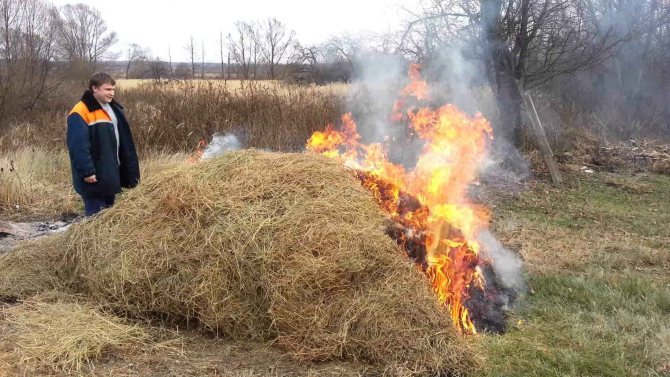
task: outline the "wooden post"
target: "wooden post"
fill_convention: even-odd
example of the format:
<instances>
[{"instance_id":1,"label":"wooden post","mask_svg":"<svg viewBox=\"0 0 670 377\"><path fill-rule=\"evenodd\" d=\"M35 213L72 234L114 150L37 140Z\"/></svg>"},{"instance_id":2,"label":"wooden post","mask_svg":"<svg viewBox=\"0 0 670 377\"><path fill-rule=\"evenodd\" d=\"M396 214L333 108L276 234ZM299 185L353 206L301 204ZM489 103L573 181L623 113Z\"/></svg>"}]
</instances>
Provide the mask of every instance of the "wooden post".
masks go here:
<instances>
[{"instance_id":1,"label":"wooden post","mask_svg":"<svg viewBox=\"0 0 670 377\"><path fill-rule=\"evenodd\" d=\"M551 175L554 185L560 185L562 181L560 172L547 138L531 96L528 92L522 91L519 83L516 82L523 99L527 115L530 121L537 146L541 153Z\"/></svg>"}]
</instances>

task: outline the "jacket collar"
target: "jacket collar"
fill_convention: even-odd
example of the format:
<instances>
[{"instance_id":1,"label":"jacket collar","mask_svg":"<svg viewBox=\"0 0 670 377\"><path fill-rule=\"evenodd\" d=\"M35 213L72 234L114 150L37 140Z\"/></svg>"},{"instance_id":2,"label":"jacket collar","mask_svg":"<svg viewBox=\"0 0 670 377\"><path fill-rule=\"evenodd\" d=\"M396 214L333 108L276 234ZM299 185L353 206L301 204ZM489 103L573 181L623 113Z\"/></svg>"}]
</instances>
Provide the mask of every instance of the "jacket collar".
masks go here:
<instances>
[{"instance_id":1,"label":"jacket collar","mask_svg":"<svg viewBox=\"0 0 670 377\"><path fill-rule=\"evenodd\" d=\"M101 105L90 90L86 90L82 96L81 100L87 107L90 112L102 109ZM114 100L110 104L115 105L121 109L124 107Z\"/></svg>"}]
</instances>

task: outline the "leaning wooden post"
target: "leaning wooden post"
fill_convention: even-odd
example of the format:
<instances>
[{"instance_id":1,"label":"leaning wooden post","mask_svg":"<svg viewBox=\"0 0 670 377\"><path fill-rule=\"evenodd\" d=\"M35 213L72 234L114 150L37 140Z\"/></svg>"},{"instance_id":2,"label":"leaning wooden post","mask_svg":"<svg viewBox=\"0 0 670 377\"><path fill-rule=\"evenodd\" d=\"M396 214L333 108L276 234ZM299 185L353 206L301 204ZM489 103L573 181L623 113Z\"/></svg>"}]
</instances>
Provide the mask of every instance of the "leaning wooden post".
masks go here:
<instances>
[{"instance_id":1,"label":"leaning wooden post","mask_svg":"<svg viewBox=\"0 0 670 377\"><path fill-rule=\"evenodd\" d=\"M552 180L555 185L560 185L562 181L560 172L547 138L531 96L528 92L522 90L518 80L517 82L517 86L523 99L527 115L530 121L537 146L542 154L544 160L550 172Z\"/></svg>"}]
</instances>

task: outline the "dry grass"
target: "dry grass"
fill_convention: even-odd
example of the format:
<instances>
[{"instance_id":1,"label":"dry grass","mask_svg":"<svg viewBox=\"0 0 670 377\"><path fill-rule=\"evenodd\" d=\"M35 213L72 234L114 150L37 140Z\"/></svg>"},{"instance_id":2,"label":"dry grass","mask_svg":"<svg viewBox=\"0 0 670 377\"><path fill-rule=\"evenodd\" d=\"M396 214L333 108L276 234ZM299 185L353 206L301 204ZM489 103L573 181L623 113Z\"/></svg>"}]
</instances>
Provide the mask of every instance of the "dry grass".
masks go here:
<instances>
[{"instance_id":1,"label":"dry grass","mask_svg":"<svg viewBox=\"0 0 670 377\"><path fill-rule=\"evenodd\" d=\"M148 171L141 190L130 191L120 202L117 214L113 210L86 224L54 244L74 248L89 258L86 278L103 302L109 295L119 307L134 295L143 294L141 308L180 306L224 335L238 322L248 332L253 325L270 326L266 336L298 359L305 359L305 345L314 346L314 355L340 354L347 359L371 360L372 352L352 352L350 347L385 349L396 364L385 371L399 375L423 370L401 359L418 352L387 333L395 326L431 322L433 317L410 305L407 313L397 306L389 309L382 297L398 301L422 296L422 292L411 294L396 285L409 277L384 270L384 279L374 281L382 292L364 288L357 276L379 279L380 270L367 268L355 255L341 252L343 247L358 248L377 263L386 256L370 257L375 241L359 236L364 246L323 240L326 234L343 232L361 226L356 222L339 223L332 218L320 222L308 217L297 223L287 219L298 202L315 215L343 212L310 196L332 185L348 202L358 195L359 186L317 180L324 172L311 171L306 177L295 172L303 167L293 161L292 169L278 160L263 160L262 168L250 166L241 153L235 164L209 163L190 167L181 163L186 156L163 156L157 169ZM495 201L495 231L507 245L519 250L525 261L531 291L510 318L510 332L502 336L483 335L447 343L448 350L455 344L467 351L474 340L486 358L482 376L667 376L670 360L667 318L670 311L668 208L670 184L667 177L651 174L626 175L566 173L567 184L560 189L540 182L531 182L528 190L513 196L504 194ZM188 347L207 348L207 352L184 351L194 362L171 363L175 353L162 353L128 360L150 360L155 374L177 369L186 373L240 376L299 374L319 375L340 369L334 366L312 373L312 364L292 365L289 358L238 344L213 350L215 340L196 339ZM27 244L16 250L15 259L0 257L0 283L0 290L22 298L55 288L63 289L74 286L63 279L70 273L58 253L67 250L42 246L41 253L29 255ZM248 307L238 303L244 295L257 297L251 314L262 316L256 322L246 319ZM371 370L365 365L347 363L344 374L366 374ZM375 216L367 211L337 215L340 219L366 216L366 222L376 223ZM272 279L252 284L239 284L242 278L267 275ZM264 368L242 361L252 357L270 358ZM138 372L122 363L103 370ZM211 259L233 255L234 265ZM283 204L268 210L266 202L280 199ZM248 250L262 250L269 257L260 259ZM210 304L222 309L220 316L206 309ZM276 229L302 233L293 238ZM229 185L244 188L221 194ZM277 315L281 320L263 319L263 315ZM249 230L239 231L242 224L254 224ZM123 253L129 247L139 250L136 254ZM376 232L368 223L361 231ZM223 236L229 237L224 246L218 243ZM314 328L323 330L322 335L309 331ZM364 302L370 310L358 310ZM410 339L417 334L402 333ZM411 330L424 332L425 326ZM326 316L326 309L337 315ZM217 278L205 282L207 275Z\"/></svg>"},{"instance_id":2,"label":"dry grass","mask_svg":"<svg viewBox=\"0 0 670 377\"><path fill-rule=\"evenodd\" d=\"M194 79L185 81L198 87L206 87L211 85L233 91L242 89L250 85L258 85L270 88L274 88L285 89L297 86L276 80L256 80L252 81L246 80L230 80ZM116 79L118 89L123 90L135 89L141 86L148 86L155 85L155 81L148 79ZM301 87L311 87L323 92L345 94L349 84L345 83L332 83L325 85L310 85ZM177 80L162 84L168 87L178 89L183 80Z\"/></svg>"},{"instance_id":3,"label":"dry grass","mask_svg":"<svg viewBox=\"0 0 670 377\"><path fill-rule=\"evenodd\" d=\"M6 220L47 219L56 218L65 213L81 212L81 199L74 191L72 185L69 158L66 151L59 150L53 151L36 148L24 148L17 150L0 153L0 216ZM146 152L141 159L141 177L147 177L157 173L175 164L181 164L188 159L188 154L181 153Z\"/></svg>"},{"instance_id":4,"label":"dry grass","mask_svg":"<svg viewBox=\"0 0 670 377\"><path fill-rule=\"evenodd\" d=\"M119 320L89 305L78 303L73 299L50 295L52 297L36 297L17 305L0 310L0 326L3 336L0 342L0 368L9 374L20 373L33 375L40 373L71 373L79 371L88 364L106 354L140 348L148 341L149 337L140 327L125 324Z\"/></svg>"},{"instance_id":5,"label":"dry grass","mask_svg":"<svg viewBox=\"0 0 670 377\"><path fill-rule=\"evenodd\" d=\"M235 133L246 147L263 148L281 151L302 150L306 141L315 130L323 128L325 124L335 121L341 113L343 99L340 95L321 91L317 88L289 86L285 87L273 86L269 87L253 81L238 89L230 89L209 83L199 86L189 82L175 83L175 90L168 90L164 87L153 85L122 93L121 100L125 103L128 117L133 123L137 146L144 149L175 151L190 151L202 140L209 141L214 133Z\"/></svg>"},{"instance_id":6,"label":"dry grass","mask_svg":"<svg viewBox=\"0 0 670 377\"><path fill-rule=\"evenodd\" d=\"M0 154L0 214L7 218L11 218L19 215L23 217L53 217L65 212L73 212L77 210L78 198L72 189L68 153L61 151L50 151L39 149L29 148Z\"/></svg>"},{"instance_id":7,"label":"dry grass","mask_svg":"<svg viewBox=\"0 0 670 377\"><path fill-rule=\"evenodd\" d=\"M137 147L142 151L188 152L193 150L200 140L210 140L214 133L236 133L245 146L286 151L301 150L312 132L337 119L343 111L345 85L321 86L300 86L280 84L270 84L253 81L237 85L223 85L216 81L181 81L165 85L149 84L118 90L117 98L124 106L134 134ZM52 150L60 150L65 148L65 124L66 116L81 94L78 90L70 102L53 106L40 112L28 121L23 120L0 132L0 151L16 150L37 145Z\"/></svg>"},{"instance_id":8,"label":"dry grass","mask_svg":"<svg viewBox=\"0 0 670 377\"><path fill-rule=\"evenodd\" d=\"M273 340L301 360L323 360L342 357L417 371L451 369L458 371L473 367L467 346L458 338L446 313L440 309L422 274L408 263L402 253L384 233L384 218L376 204L355 178L336 162L318 156L281 154L247 151L234 153L194 166L178 166L144 182L141 188L130 193L121 204L94 221L72 228L69 244L86 291L94 297L135 314L160 312L175 317L193 317L215 332L231 337Z\"/></svg>"}]
</instances>

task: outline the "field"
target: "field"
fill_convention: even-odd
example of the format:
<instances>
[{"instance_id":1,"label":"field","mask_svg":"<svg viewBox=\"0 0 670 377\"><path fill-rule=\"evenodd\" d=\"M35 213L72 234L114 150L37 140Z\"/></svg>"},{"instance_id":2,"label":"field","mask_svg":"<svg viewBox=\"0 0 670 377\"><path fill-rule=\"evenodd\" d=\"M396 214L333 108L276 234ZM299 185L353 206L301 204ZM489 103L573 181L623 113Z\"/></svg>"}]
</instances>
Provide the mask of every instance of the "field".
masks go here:
<instances>
[{"instance_id":1,"label":"field","mask_svg":"<svg viewBox=\"0 0 670 377\"><path fill-rule=\"evenodd\" d=\"M213 85L220 88L224 87L230 90L238 90L246 86L249 86L250 81L240 80L222 80L200 79L195 79L193 80L187 80L192 84L202 87ZM125 90L134 89L142 85L152 85L155 81L147 79L116 79L118 89ZM310 86L324 92L331 92L339 94L345 94L348 85L344 83L333 83L331 84L318 86L314 85ZM265 87L274 88L289 87L290 85L285 84L280 81L263 80L251 83L263 85Z\"/></svg>"},{"instance_id":2,"label":"field","mask_svg":"<svg viewBox=\"0 0 670 377\"><path fill-rule=\"evenodd\" d=\"M517 252L524 260L528 290L510 314L510 331L502 335L480 334L470 338L483 362L479 376L670 376L670 176L622 169L613 172L584 173L578 166L562 165L566 183L557 189L546 182L543 175L510 187L484 183L476 200L493 209L492 229L505 246ZM301 150L310 133L337 119L343 107L343 87L317 88L286 87L275 83L245 87L237 83L225 88L209 83L185 84L169 90L132 81L119 81L120 99L125 105L141 150L143 177L153 176L170 166L185 164L198 142L217 132L242 132L246 146L289 151ZM154 340L147 346L108 354L83 367L82 372L98 375L222 375L226 376L341 375L365 375L368 365L350 362L298 363L282 354L276 347L214 338L209 334L165 326L146 330ZM71 189L67 152L63 150L62 127L45 122L11 130L0 138L0 220L24 221L51 219L83 210L79 199ZM13 363L10 346L0 342L0 375ZM26 369L27 374L51 372Z\"/></svg>"}]
</instances>

